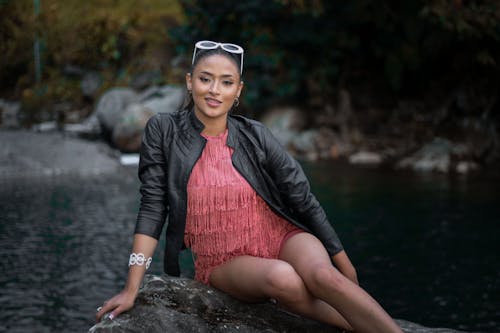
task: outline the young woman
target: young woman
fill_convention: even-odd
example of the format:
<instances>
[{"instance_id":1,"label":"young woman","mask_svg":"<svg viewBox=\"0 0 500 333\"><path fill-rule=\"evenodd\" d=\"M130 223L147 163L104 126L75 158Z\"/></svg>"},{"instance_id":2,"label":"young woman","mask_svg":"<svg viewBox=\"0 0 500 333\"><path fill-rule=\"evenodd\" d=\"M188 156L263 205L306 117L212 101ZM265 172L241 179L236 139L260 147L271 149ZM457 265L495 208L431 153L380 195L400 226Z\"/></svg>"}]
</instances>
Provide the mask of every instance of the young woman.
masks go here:
<instances>
[{"instance_id":1,"label":"young woman","mask_svg":"<svg viewBox=\"0 0 500 333\"><path fill-rule=\"evenodd\" d=\"M283 148L262 124L244 117L231 115L232 108L238 105L242 88L243 50L239 45L206 41L202 41L195 44L191 72L185 76L190 102L184 110L170 114L158 114L149 121L144 133L139 170L142 199L137 221L127 283L124 289L105 303L96 315L98 321L109 311L111 319L132 307L146 269L149 264L165 221L167 218L165 260L165 273L179 276L178 255L183 245L190 247L195 256L196 279L224 291L237 298L250 302L274 298L284 309L342 328L359 332L402 332L392 319L371 296L358 286L356 272L319 203L310 191L309 184L300 166Z\"/></svg>"}]
</instances>

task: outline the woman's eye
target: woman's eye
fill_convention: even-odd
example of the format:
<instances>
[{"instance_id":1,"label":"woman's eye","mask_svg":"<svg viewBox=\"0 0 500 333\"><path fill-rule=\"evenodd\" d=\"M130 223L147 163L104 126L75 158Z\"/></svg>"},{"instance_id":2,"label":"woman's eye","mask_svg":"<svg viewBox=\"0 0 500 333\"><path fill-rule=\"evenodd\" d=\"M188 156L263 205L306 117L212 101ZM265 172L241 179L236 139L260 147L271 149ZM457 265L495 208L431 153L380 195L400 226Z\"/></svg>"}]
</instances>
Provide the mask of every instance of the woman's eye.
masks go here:
<instances>
[{"instance_id":1,"label":"woman's eye","mask_svg":"<svg viewBox=\"0 0 500 333\"><path fill-rule=\"evenodd\" d=\"M205 83L210 81L209 80L209 79L205 77L200 77L200 81Z\"/></svg>"},{"instance_id":2,"label":"woman's eye","mask_svg":"<svg viewBox=\"0 0 500 333\"><path fill-rule=\"evenodd\" d=\"M233 84L233 81L223 81L223 84L227 86L229 86Z\"/></svg>"}]
</instances>

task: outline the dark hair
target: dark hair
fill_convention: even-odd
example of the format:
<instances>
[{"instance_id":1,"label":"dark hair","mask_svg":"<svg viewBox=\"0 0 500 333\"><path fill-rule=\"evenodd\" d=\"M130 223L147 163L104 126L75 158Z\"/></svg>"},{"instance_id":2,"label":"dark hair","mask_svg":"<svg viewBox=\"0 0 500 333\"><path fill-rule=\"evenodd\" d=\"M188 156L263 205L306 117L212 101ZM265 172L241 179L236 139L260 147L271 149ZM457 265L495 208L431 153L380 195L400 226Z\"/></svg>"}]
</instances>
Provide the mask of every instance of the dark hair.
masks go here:
<instances>
[{"instance_id":1,"label":"dark hair","mask_svg":"<svg viewBox=\"0 0 500 333\"><path fill-rule=\"evenodd\" d=\"M189 73L192 74L194 69L199 62L201 60L210 56L215 55L222 55L232 61L236 66L240 75L240 82L242 79L242 75L239 70L241 63L241 55L231 53L226 51L219 47L215 49L203 50L198 50L195 57L190 69ZM191 94L187 90L186 93L185 100L180 110L188 110L192 109L194 105L194 101Z\"/></svg>"}]
</instances>

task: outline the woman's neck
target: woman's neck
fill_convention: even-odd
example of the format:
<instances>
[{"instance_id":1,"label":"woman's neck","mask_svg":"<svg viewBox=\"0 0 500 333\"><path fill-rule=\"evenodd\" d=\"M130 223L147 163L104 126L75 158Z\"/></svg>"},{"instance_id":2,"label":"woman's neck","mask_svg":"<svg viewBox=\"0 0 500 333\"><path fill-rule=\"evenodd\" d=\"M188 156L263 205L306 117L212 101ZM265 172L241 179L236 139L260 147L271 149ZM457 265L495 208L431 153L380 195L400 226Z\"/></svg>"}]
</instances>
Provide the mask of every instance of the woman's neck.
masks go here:
<instances>
[{"instance_id":1,"label":"woman's neck","mask_svg":"<svg viewBox=\"0 0 500 333\"><path fill-rule=\"evenodd\" d=\"M227 124L227 119L223 119L226 121L214 124L210 123L211 124L205 124L205 128L203 129L202 133L209 136L216 136L222 133L226 130Z\"/></svg>"},{"instance_id":2,"label":"woman's neck","mask_svg":"<svg viewBox=\"0 0 500 333\"><path fill-rule=\"evenodd\" d=\"M222 133L226 130L227 126L227 115L215 118L205 117L197 112L195 112L198 119L203 123L204 127L202 133L209 136L216 136Z\"/></svg>"}]
</instances>

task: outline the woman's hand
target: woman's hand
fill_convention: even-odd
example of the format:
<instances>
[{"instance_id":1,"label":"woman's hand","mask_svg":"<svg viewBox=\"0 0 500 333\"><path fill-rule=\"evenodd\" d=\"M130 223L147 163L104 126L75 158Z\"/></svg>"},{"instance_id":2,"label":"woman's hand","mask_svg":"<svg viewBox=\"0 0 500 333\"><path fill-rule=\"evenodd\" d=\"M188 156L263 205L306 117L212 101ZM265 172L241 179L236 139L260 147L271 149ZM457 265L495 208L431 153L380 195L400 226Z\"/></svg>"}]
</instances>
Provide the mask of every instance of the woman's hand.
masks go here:
<instances>
[{"instance_id":1,"label":"woman's hand","mask_svg":"<svg viewBox=\"0 0 500 333\"><path fill-rule=\"evenodd\" d=\"M124 288L122 291L104 303L95 316L98 323L102 318L104 314L109 312L109 318L112 319L116 317L121 313L131 309L137 296L140 285L145 273L146 269L145 265L132 264L129 268L128 278ZM157 240L150 236L142 234L134 234L133 253L140 253L147 257L151 257L157 244Z\"/></svg>"},{"instance_id":2,"label":"woman's hand","mask_svg":"<svg viewBox=\"0 0 500 333\"><path fill-rule=\"evenodd\" d=\"M359 285L359 284L356 271L345 251L341 251L332 257L333 262L340 272L350 280L357 285Z\"/></svg>"},{"instance_id":3,"label":"woman's hand","mask_svg":"<svg viewBox=\"0 0 500 333\"><path fill-rule=\"evenodd\" d=\"M357 277L357 273L353 266L352 267L351 265L352 269L347 269L344 271L341 270L342 274L348 278L350 280L357 285L359 285L359 282Z\"/></svg>"},{"instance_id":4,"label":"woman's hand","mask_svg":"<svg viewBox=\"0 0 500 333\"><path fill-rule=\"evenodd\" d=\"M121 292L110 299L103 304L102 308L100 308L96 315L96 322L100 322L104 314L110 312L109 317L112 321L116 317L123 312L127 311L132 308L136 297L136 293L133 293L126 290L121 291Z\"/></svg>"}]
</instances>

